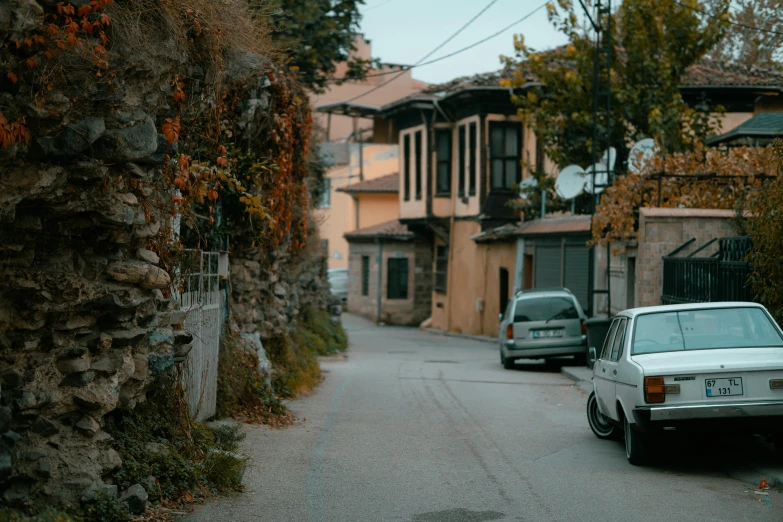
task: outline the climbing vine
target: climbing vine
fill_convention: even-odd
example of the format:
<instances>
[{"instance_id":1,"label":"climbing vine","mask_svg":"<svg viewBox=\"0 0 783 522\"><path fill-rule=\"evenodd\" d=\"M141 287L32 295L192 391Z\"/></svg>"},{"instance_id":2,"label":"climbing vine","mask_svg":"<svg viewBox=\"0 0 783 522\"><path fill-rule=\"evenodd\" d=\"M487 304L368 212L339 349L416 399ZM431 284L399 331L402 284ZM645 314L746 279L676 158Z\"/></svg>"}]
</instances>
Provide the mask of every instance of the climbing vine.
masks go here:
<instances>
[{"instance_id":1,"label":"climbing vine","mask_svg":"<svg viewBox=\"0 0 783 522\"><path fill-rule=\"evenodd\" d=\"M634 238L638 225L639 207L684 208L734 209L749 190L759 187L765 177L778 174L769 170L777 164L772 146L764 148L742 147L731 149L727 152L697 145L693 152L664 155L659 154L643 165L640 173L629 173L618 177L602 196L593 219L593 243L619 242Z\"/></svg>"}]
</instances>

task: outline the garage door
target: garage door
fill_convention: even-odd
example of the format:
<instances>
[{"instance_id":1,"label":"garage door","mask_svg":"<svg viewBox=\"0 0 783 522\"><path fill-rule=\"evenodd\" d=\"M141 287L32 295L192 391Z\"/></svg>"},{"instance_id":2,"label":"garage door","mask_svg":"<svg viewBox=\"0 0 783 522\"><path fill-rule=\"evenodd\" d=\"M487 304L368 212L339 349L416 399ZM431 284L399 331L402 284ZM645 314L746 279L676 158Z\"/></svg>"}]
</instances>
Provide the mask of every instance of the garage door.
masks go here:
<instances>
[{"instance_id":1,"label":"garage door","mask_svg":"<svg viewBox=\"0 0 783 522\"><path fill-rule=\"evenodd\" d=\"M561 265L562 246L560 240L554 241L548 241L537 239L535 244L534 279L534 288L549 288L562 286L561 275Z\"/></svg>"},{"instance_id":2,"label":"garage door","mask_svg":"<svg viewBox=\"0 0 783 522\"><path fill-rule=\"evenodd\" d=\"M588 310L589 298L589 267L590 251L585 245L585 240L567 240L564 249L565 253L564 272L564 286L567 288L576 296L584 310Z\"/></svg>"}]
</instances>

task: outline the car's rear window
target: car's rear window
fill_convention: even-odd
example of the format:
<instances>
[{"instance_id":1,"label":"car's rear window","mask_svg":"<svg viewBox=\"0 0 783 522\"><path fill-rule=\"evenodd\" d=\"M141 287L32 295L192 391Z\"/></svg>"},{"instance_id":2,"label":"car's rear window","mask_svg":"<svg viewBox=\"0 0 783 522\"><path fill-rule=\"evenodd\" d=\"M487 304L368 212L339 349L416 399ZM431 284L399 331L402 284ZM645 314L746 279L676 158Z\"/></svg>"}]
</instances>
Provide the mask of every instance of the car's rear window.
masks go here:
<instances>
[{"instance_id":1,"label":"car's rear window","mask_svg":"<svg viewBox=\"0 0 783 522\"><path fill-rule=\"evenodd\" d=\"M640 354L690 350L757 347L783 347L783 340L767 314L761 308L729 308L694 310L675 312L665 312L641 315L636 319L632 354Z\"/></svg>"},{"instance_id":2,"label":"car's rear window","mask_svg":"<svg viewBox=\"0 0 783 522\"><path fill-rule=\"evenodd\" d=\"M531 322L552 320L559 319L578 319L579 315L574 302L573 298L566 296L558 296L556 297L528 297L517 300L515 308L514 322Z\"/></svg>"}]
</instances>

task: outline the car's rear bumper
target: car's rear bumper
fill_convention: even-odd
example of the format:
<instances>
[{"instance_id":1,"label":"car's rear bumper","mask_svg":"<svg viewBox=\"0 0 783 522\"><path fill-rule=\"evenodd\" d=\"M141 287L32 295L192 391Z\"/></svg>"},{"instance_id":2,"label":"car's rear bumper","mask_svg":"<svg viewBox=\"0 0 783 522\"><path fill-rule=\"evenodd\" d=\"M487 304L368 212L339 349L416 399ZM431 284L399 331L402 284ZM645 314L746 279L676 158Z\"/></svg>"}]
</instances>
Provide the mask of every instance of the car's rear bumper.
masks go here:
<instances>
[{"instance_id":1,"label":"car's rear bumper","mask_svg":"<svg viewBox=\"0 0 783 522\"><path fill-rule=\"evenodd\" d=\"M633 410L634 418L637 425L648 428L669 426L678 427L707 427L715 425L735 424L752 429L756 429L760 426L783 426L783 401L757 401L755 402L746 402L677 406L661 406L639 407Z\"/></svg>"},{"instance_id":2,"label":"car's rear bumper","mask_svg":"<svg viewBox=\"0 0 783 522\"><path fill-rule=\"evenodd\" d=\"M577 355L586 353L587 347L586 336L546 340L538 340L525 344L519 344L508 342L504 343L503 347L506 356L513 358L535 358L555 356L560 356Z\"/></svg>"}]
</instances>

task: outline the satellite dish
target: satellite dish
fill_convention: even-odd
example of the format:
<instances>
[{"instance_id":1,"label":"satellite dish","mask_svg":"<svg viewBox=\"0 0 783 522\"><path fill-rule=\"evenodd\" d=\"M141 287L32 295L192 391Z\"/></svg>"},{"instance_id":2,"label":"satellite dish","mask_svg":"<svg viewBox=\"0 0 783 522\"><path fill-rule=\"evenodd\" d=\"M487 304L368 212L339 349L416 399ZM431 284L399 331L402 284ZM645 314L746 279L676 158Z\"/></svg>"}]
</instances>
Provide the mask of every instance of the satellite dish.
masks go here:
<instances>
[{"instance_id":1,"label":"satellite dish","mask_svg":"<svg viewBox=\"0 0 783 522\"><path fill-rule=\"evenodd\" d=\"M613 171L615 165L617 154L615 147L609 147L602 157L601 161L604 165L608 165L608 171Z\"/></svg>"},{"instance_id":2,"label":"satellite dish","mask_svg":"<svg viewBox=\"0 0 783 522\"><path fill-rule=\"evenodd\" d=\"M609 178L606 165L602 162L599 162L589 167L585 172L585 190L594 195L599 194L605 190ZM593 181L595 181L595 188L593 185ZM596 175L592 175L594 171Z\"/></svg>"},{"instance_id":3,"label":"satellite dish","mask_svg":"<svg viewBox=\"0 0 783 522\"><path fill-rule=\"evenodd\" d=\"M628 158L628 170L633 173L640 173L645 163L654 155L656 146L654 140L650 138L639 140L630 150Z\"/></svg>"},{"instance_id":4,"label":"satellite dish","mask_svg":"<svg viewBox=\"0 0 783 522\"><path fill-rule=\"evenodd\" d=\"M577 197L584 189L585 184L584 169L576 165L571 165L562 169L557 178L555 184L555 189L557 193L562 199L569 200Z\"/></svg>"},{"instance_id":5,"label":"satellite dish","mask_svg":"<svg viewBox=\"0 0 783 522\"><path fill-rule=\"evenodd\" d=\"M532 196L532 193L535 192L538 187L538 183L535 177L530 176L521 181L519 188L520 192L519 193L520 198L529 200Z\"/></svg>"}]
</instances>

